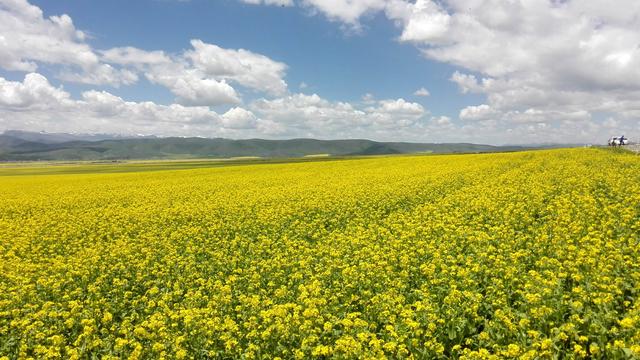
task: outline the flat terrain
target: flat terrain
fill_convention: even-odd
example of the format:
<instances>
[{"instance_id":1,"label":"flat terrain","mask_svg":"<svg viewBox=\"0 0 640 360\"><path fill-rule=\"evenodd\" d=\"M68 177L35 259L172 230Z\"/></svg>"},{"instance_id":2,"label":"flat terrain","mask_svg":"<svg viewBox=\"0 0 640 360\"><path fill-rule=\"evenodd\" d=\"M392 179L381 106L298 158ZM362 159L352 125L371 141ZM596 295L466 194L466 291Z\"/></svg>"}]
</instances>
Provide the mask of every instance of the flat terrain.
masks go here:
<instances>
[{"instance_id":1,"label":"flat terrain","mask_svg":"<svg viewBox=\"0 0 640 360\"><path fill-rule=\"evenodd\" d=\"M640 355L640 157L631 153L591 148L493 154L377 157L331 161L322 158L294 163L227 163L206 161L112 164L69 164L5 167L0 170L0 357L19 358L310 358L314 357L387 358L632 358Z\"/></svg>"},{"instance_id":2,"label":"flat terrain","mask_svg":"<svg viewBox=\"0 0 640 360\"><path fill-rule=\"evenodd\" d=\"M187 170L245 165L276 164L286 164L308 162L346 160L354 160L360 158L353 156L345 157L333 156L328 157L280 158L262 158L252 157L221 159L196 159L174 160L133 160L111 161L62 161L40 162L10 162L0 163L0 176L43 175L66 174L78 174L121 173L176 170Z\"/></svg>"}]
</instances>

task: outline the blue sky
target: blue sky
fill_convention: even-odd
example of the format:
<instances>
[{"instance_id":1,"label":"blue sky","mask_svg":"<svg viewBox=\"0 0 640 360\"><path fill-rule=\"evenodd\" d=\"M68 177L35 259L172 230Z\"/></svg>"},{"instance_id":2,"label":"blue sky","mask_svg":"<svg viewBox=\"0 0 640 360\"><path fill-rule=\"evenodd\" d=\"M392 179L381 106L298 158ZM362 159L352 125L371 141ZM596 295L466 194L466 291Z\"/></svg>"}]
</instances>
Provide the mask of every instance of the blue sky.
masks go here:
<instances>
[{"instance_id":1,"label":"blue sky","mask_svg":"<svg viewBox=\"0 0 640 360\"><path fill-rule=\"evenodd\" d=\"M10 40L0 44L0 130L20 128L39 131L94 132L179 136L288 138L292 137L347 138L440 142L457 141L490 143L599 142L610 134L626 133L633 137L639 131L640 97L638 6L633 2L619 8L605 2L489 1L482 4L469 0L433 1L427 0L254 0L46 1L0 0L0 37ZM420 88L428 90L428 96L413 94Z\"/></svg>"}]
</instances>

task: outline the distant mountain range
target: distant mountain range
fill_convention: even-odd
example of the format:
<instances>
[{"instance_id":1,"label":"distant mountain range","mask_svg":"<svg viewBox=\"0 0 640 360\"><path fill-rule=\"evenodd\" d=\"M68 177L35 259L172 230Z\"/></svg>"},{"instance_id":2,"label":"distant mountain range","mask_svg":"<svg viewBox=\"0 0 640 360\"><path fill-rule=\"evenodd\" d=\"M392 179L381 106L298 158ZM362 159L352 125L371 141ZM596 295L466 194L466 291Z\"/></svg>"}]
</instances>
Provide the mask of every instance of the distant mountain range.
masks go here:
<instances>
[{"instance_id":1,"label":"distant mountain range","mask_svg":"<svg viewBox=\"0 0 640 360\"><path fill-rule=\"evenodd\" d=\"M18 130L6 130L2 135L12 137L27 141L48 144L52 144L76 141L95 141L121 139L144 138L157 138L154 136L129 136L109 134L82 134L60 133L56 133L34 132Z\"/></svg>"},{"instance_id":2,"label":"distant mountain range","mask_svg":"<svg viewBox=\"0 0 640 360\"><path fill-rule=\"evenodd\" d=\"M127 137L111 135L87 135L55 133L45 133L11 130L0 134L0 161L22 161L91 160L162 159L213 158L245 157L249 156L273 158L301 157L322 154L337 156L349 156L422 153L468 153L514 151L533 147L483 145L464 143L453 143L439 144L429 143L383 142L356 139L348 140L326 140L306 139L272 140L257 139L235 140L221 138L143 137Z\"/></svg>"}]
</instances>

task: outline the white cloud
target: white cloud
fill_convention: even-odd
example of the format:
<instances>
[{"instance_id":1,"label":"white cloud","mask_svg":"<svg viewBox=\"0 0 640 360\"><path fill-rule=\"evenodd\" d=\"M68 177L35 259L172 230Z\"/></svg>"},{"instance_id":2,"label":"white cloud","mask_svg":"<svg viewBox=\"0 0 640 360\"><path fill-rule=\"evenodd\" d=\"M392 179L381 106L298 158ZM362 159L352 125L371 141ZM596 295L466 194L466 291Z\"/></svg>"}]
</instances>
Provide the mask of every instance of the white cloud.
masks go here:
<instances>
[{"instance_id":1,"label":"white cloud","mask_svg":"<svg viewBox=\"0 0 640 360\"><path fill-rule=\"evenodd\" d=\"M292 134L302 131L306 131L310 133L314 130L318 130L327 129L339 123L348 122L352 120L356 122L358 115L355 110L350 104L339 102L333 103L326 100L315 94L310 95L300 94L294 94L289 96L269 100L267 99L260 99L252 103L250 107L253 112L258 114L261 118L273 121L284 125Z\"/></svg>"},{"instance_id":2,"label":"white cloud","mask_svg":"<svg viewBox=\"0 0 640 360\"><path fill-rule=\"evenodd\" d=\"M2 67L10 70L33 71L37 68L36 62L74 64L83 67L89 67L98 63L97 58L88 45L84 43L85 36L83 32L76 30L70 17L66 15L44 18L40 9L24 0L0 1L0 63Z\"/></svg>"},{"instance_id":3,"label":"white cloud","mask_svg":"<svg viewBox=\"0 0 640 360\"><path fill-rule=\"evenodd\" d=\"M103 52L103 60L119 64L125 64L142 73L151 82L165 87L171 91L176 97L175 101L181 104L191 106L214 106L226 104L237 104L241 102L240 97L235 89L224 79L208 76L198 69L194 68L192 64L182 56L171 57L160 51L147 51L131 47L125 48L116 48Z\"/></svg>"},{"instance_id":4,"label":"white cloud","mask_svg":"<svg viewBox=\"0 0 640 360\"><path fill-rule=\"evenodd\" d=\"M418 126L424 116L428 113L420 104L408 102L404 99L371 101L370 106L363 107L343 102L334 102L324 99L317 95L294 94L289 96L272 100L260 99L251 104L251 109L262 119L281 125L282 131L281 136L297 136L329 138L342 138L363 137L379 139L390 139L401 134L410 133L410 129Z\"/></svg>"},{"instance_id":5,"label":"white cloud","mask_svg":"<svg viewBox=\"0 0 640 360\"><path fill-rule=\"evenodd\" d=\"M445 116L441 116L439 117L435 117L431 120L433 124L440 126L449 126L453 125L453 124L450 117Z\"/></svg>"},{"instance_id":6,"label":"white cloud","mask_svg":"<svg viewBox=\"0 0 640 360\"><path fill-rule=\"evenodd\" d=\"M392 114L397 115L420 116L425 115L425 110L420 104L416 103L408 102L401 98L394 100L383 100L379 101L379 106L375 108L369 108L371 111L376 112Z\"/></svg>"},{"instance_id":7,"label":"white cloud","mask_svg":"<svg viewBox=\"0 0 640 360\"><path fill-rule=\"evenodd\" d=\"M139 134L225 137L361 137L390 139L400 134L417 134L416 129L422 129L427 111L419 104L400 99L380 100L365 108L348 103L328 101L317 95L296 94L274 99L260 99L252 103L249 109L234 107L220 115L206 106L186 106L178 104L163 105L152 102L137 102L127 101L109 92L92 90L83 92L80 99L74 99L63 89L52 86L42 74L29 73L22 82L0 79L0 130L19 129L71 132Z\"/></svg>"},{"instance_id":8,"label":"white cloud","mask_svg":"<svg viewBox=\"0 0 640 360\"><path fill-rule=\"evenodd\" d=\"M226 49L196 39L191 41L192 48L176 55L169 55L161 51L148 51L132 47L114 48L102 52L102 60L109 63L123 65L142 73L151 82L168 88L176 97L175 102L191 106L213 106L225 104L239 104L241 99L234 85L239 85L249 89L275 96L286 93L287 85L284 79L287 66L283 63L272 60L266 56L242 49Z\"/></svg>"},{"instance_id":9,"label":"white cloud","mask_svg":"<svg viewBox=\"0 0 640 360\"><path fill-rule=\"evenodd\" d=\"M236 82L241 85L256 90L266 92L273 95L281 95L286 92L287 84L283 79L287 66L283 63L275 61L263 55L242 49L224 49L213 44L209 44L199 40L191 40L192 49L185 53L184 57L191 61L195 69L201 71L204 75Z\"/></svg>"},{"instance_id":10,"label":"white cloud","mask_svg":"<svg viewBox=\"0 0 640 360\"><path fill-rule=\"evenodd\" d=\"M0 106L15 110L42 107L49 103L54 103L62 105L69 103L69 94L60 88L53 87L44 76L36 73L28 73L23 82L8 81L4 78L0 78Z\"/></svg>"},{"instance_id":11,"label":"white cloud","mask_svg":"<svg viewBox=\"0 0 640 360\"><path fill-rule=\"evenodd\" d=\"M44 130L54 132L116 133L121 134L151 134L169 136L181 135L186 136L241 136L236 128L250 129L252 124L249 111L239 108L234 108L222 116L204 106L189 107L177 104L163 105L152 102L130 102L108 92L91 90L82 93L81 98L76 100L61 88L53 87L43 75L35 73L29 73L22 82L15 82L0 78L0 129Z\"/></svg>"},{"instance_id":12,"label":"white cloud","mask_svg":"<svg viewBox=\"0 0 640 360\"><path fill-rule=\"evenodd\" d=\"M128 47L122 47L112 48L101 52L103 60L109 63L124 65L131 65L138 67L141 65L153 65L168 64L172 62L171 58L163 51L147 51L130 46Z\"/></svg>"},{"instance_id":13,"label":"white cloud","mask_svg":"<svg viewBox=\"0 0 640 360\"><path fill-rule=\"evenodd\" d=\"M293 0L240 0L240 1L248 4L257 5L266 5L285 6L293 6L294 4Z\"/></svg>"},{"instance_id":14,"label":"white cloud","mask_svg":"<svg viewBox=\"0 0 640 360\"><path fill-rule=\"evenodd\" d=\"M327 18L345 23L355 27L359 27L359 20L364 14L384 10L386 1L384 0L302 0L302 4L310 9L323 13Z\"/></svg>"},{"instance_id":15,"label":"white cloud","mask_svg":"<svg viewBox=\"0 0 640 360\"><path fill-rule=\"evenodd\" d=\"M194 71L187 70L176 72L171 72L166 66L160 71L156 68L147 73L147 78L154 83L162 85L166 87L177 96L176 101L182 104L192 106L211 106L227 104L236 104L240 102L240 99L234 88L224 80L219 81L212 78L204 78L200 76Z\"/></svg>"},{"instance_id":16,"label":"white cloud","mask_svg":"<svg viewBox=\"0 0 640 360\"><path fill-rule=\"evenodd\" d=\"M465 120L484 120L488 119L493 116L496 115L496 111L486 104L483 104L478 106L470 106L466 107L461 110L459 115L460 119Z\"/></svg>"},{"instance_id":17,"label":"white cloud","mask_svg":"<svg viewBox=\"0 0 640 360\"><path fill-rule=\"evenodd\" d=\"M99 64L80 73L68 70L64 70L59 73L58 78L63 81L97 85L109 84L118 87L121 85L132 85L138 81L138 75L133 71L126 69L117 69L108 64Z\"/></svg>"},{"instance_id":18,"label":"white cloud","mask_svg":"<svg viewBox=\"0 0 640 360\"><path fill-rule=\"evenodd\" d=\"M439 43L445 40L451 24L451 18L447 12L442 9L434 2L427 0L417 0L411 8L411 14L404 24L404 28L400 37L400 41L417 41L415 42L429 41L433 43Z\"/></svg>"},{"instance_id":19,"label":"white cloud","mask_svg":"<svg viewBox=\"0 0 640 360\"><path fill-rule=\"evenodd\" d=\"M408 19L413 8L412 2L404 0L300 0L297 4L309 10L311 14L320 13L330 20L341 22L349 26L346 29L360 31L362 27L360 23L360 18L380 12L384 12L390 19L399 21L402 19Z\"/></svg>"},{"instance_id":20,"label":"white cloud","mask_svg":"<svg viewBox=\"0 0 640 360\"><path fill-rule=\"evenodd\" d=\"M418 89L412 94L416 96L426 97L430 96L430 93L426 88L422 87Z\"/></svg>"},{"instance_id":21,"label":"white cloud","mask_svg":"<svg viewBox=\"0 0 640 360\"><path fill-rule=\"evenodd\" d=\"M317 95L296 94L274 99L260 99L250 104L251 108L233 107L221 115L205 106L163 105L152 102L132 102L105 91L88 90L82 93L80 99L74 99L63 89L52 86L42 74L31 73L26 75L23 81L9 81L0 77L0 130L17 129L76 132L202 136L253 137L337 137L357 137L390 138L395 134L414 131L428 112L419 104L400 99L377 100L371 106L364 108L344 102L335 102L324 99Z\"/></svg>"},{"instance_id":22,"label":"white cloud","mask_svg":"<svg viewBox=\"0 0 640 360\"><path fill-rule=\"evenodd\" d=\"M221 115L205 106L185 106L178 104L163 105L152 102L132 102L105 91L90 90L82 93L81 99L74 99L62 88L52 86L44 76L32 72L21 82L0 78L0 130L15 129L56 132L116 133L123 134L152 134L164 136L199 136L241 138L254 137L282 138L295 137L340 138L369 138L379 140L392 140L450 142L483 142L494 143L579 142L615 133L631 134L640 132L640 125L636 118L612 116L601 124L596 121L585 111L556 112L536 109L517 110L485 116L493 110L486 104L466 109L472 120L466 115L462 116L464 123L458 124L446 116L430 117L428 111L418 104L399 99L372 100L373 104L336 102L327 100L317 95L296 94L274 99L260 99L250 104L248 109L235 107Z\"/></svg>"},{"instance_id":23,"label":"white cloud","mask_svg":"<svg viewBox=\"0 0 640 360\"><path fill-rule=\"evenodd\" d=\"M380 129L392 130L396 129L400 130L414 126L418 120L428 113L420 104L408 102L401 98L394 100L379 100L377 106L373 107L369 107L365 109L368 120L372 122L376 130Z\"/></svg>"},{"instance_id":24,"label":"white cloud","mask_svg":"<svg viewBox=\"0 0 640 360\"><path fill-rule=\"evenodd\" d=\"M234 107L222 115L222 123L224 127L234 129L245 129L254 128L256 125L256 117L251 111L238 107Z\"/></svg>"},{"instance_id":25,"label":"white cloud","mask_svg":"<svg viewBox=\"0 0 640 360\"><path fill-rule=\"evenodd\" d=\"M640 5L632 1L620 3L613 7L606 1L556 3L539 1L525 2L490 1L481 5L473 0L458 0L446 2L448 11L434 2L427 0L419 0L414 4L412 15L404 25L403 34L410 31L410 24L434 25L423 15L433 13L444 14L449 23L438 36L415 34L404 40L410 40L426 46L424 52L426 56L441 61L455 64L491 77L507 77L549 85L580 89L595 85L599 87L616 86L628 86L640 77L640 71L637 66L640 59L638 45L640 34L636 31L639 24ZM600 68L605 71L593 71Z\"/></svg>"},{"instance_id":26,"label":"white cloud","mask_svg":"<svg viewBox=\"0 0 640 360\"><path fill-rule=\"evenodd\" d=\"M457 84L459 88L462 93L466 93L470 92L474 93L481 92L482 88L479 84L477 78L473 75L460 73L459 71L455 71L452 75L450 79L453 82Z\"/></svg>"},{"instance_id":27,"label":"white cloud","mask_svg":"<svg viewBox=\"0 0 640 360\"><path fill-rule=\"evenodd\" d=\"M98 56L86 42L86 35L81 31L76 29L71 18L66 14L45 18L39 7L30 4L25 0L2 0L0 4L0 67L10 70L31 72L37 70L40 63L66 66L61 76L64 80L93 84L106 84L117 85L134 83L138 78L129 71L121 71L100 62Z\"/></svg>"},{"instance_id":28,"label":"white cloud","mask_svg":"<svg viewBox=\"0 0 640 360\"><path fill-rule=\"evenodd\" d=\"M640 90L640 42L640 3L633 1L618 2L614 7L607 1L572 2L513 2L493 1L480 3L470 0L454 0L438 3L426 0L418 0L412 7L411 15L401 20L403 28L401 40L416 43L428 58L456 65L484 76L480 81L473 75L455 72L450 79L465 93L478 93L486 95L488 103L460 110L461 119L475 120L490 117L500 119L500 126L507 127L513 122L530 122L532 118L543 118L547 121L574 121L592 122L591 112L613 112L624 118L640 110L639 94ZM419 32L422 27L437 30ZM434 22L433 16L443 19Z\"/></svg>"}]
</instances>

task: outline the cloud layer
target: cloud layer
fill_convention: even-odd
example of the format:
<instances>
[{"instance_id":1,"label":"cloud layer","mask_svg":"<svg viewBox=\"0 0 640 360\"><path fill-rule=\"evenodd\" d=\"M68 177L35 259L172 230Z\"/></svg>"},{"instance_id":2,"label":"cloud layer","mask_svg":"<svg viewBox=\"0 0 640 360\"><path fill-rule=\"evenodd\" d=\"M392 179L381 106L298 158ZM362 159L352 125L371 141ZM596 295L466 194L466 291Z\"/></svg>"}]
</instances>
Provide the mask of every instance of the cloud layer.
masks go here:
<instances>
[{"instance_id":1,"label":"cloud layer","mask_svg":"<svg viewBox=\"0 0 640 360\"><path fill-rule=\"evenodd\" d=\"M426 129L428 112L419 104L400 99L375 101L353 105L349 103L328 101L317 95L294 94L272 99L261 98L249 104L248 109L238 106L220 114L205 106L186 106L179 104L163 105L152 102L131 102L105 91L88 90L82 93L80 99L75 99L61 87L55 87L41 74L29 72L22 81L9 81L0 77L0 128L57 131L65 132L135 134L170 136L243 137L318 137L325 138L362 136L388 140L398 136L407 136Z\"/></svg>"}]
</instances>

